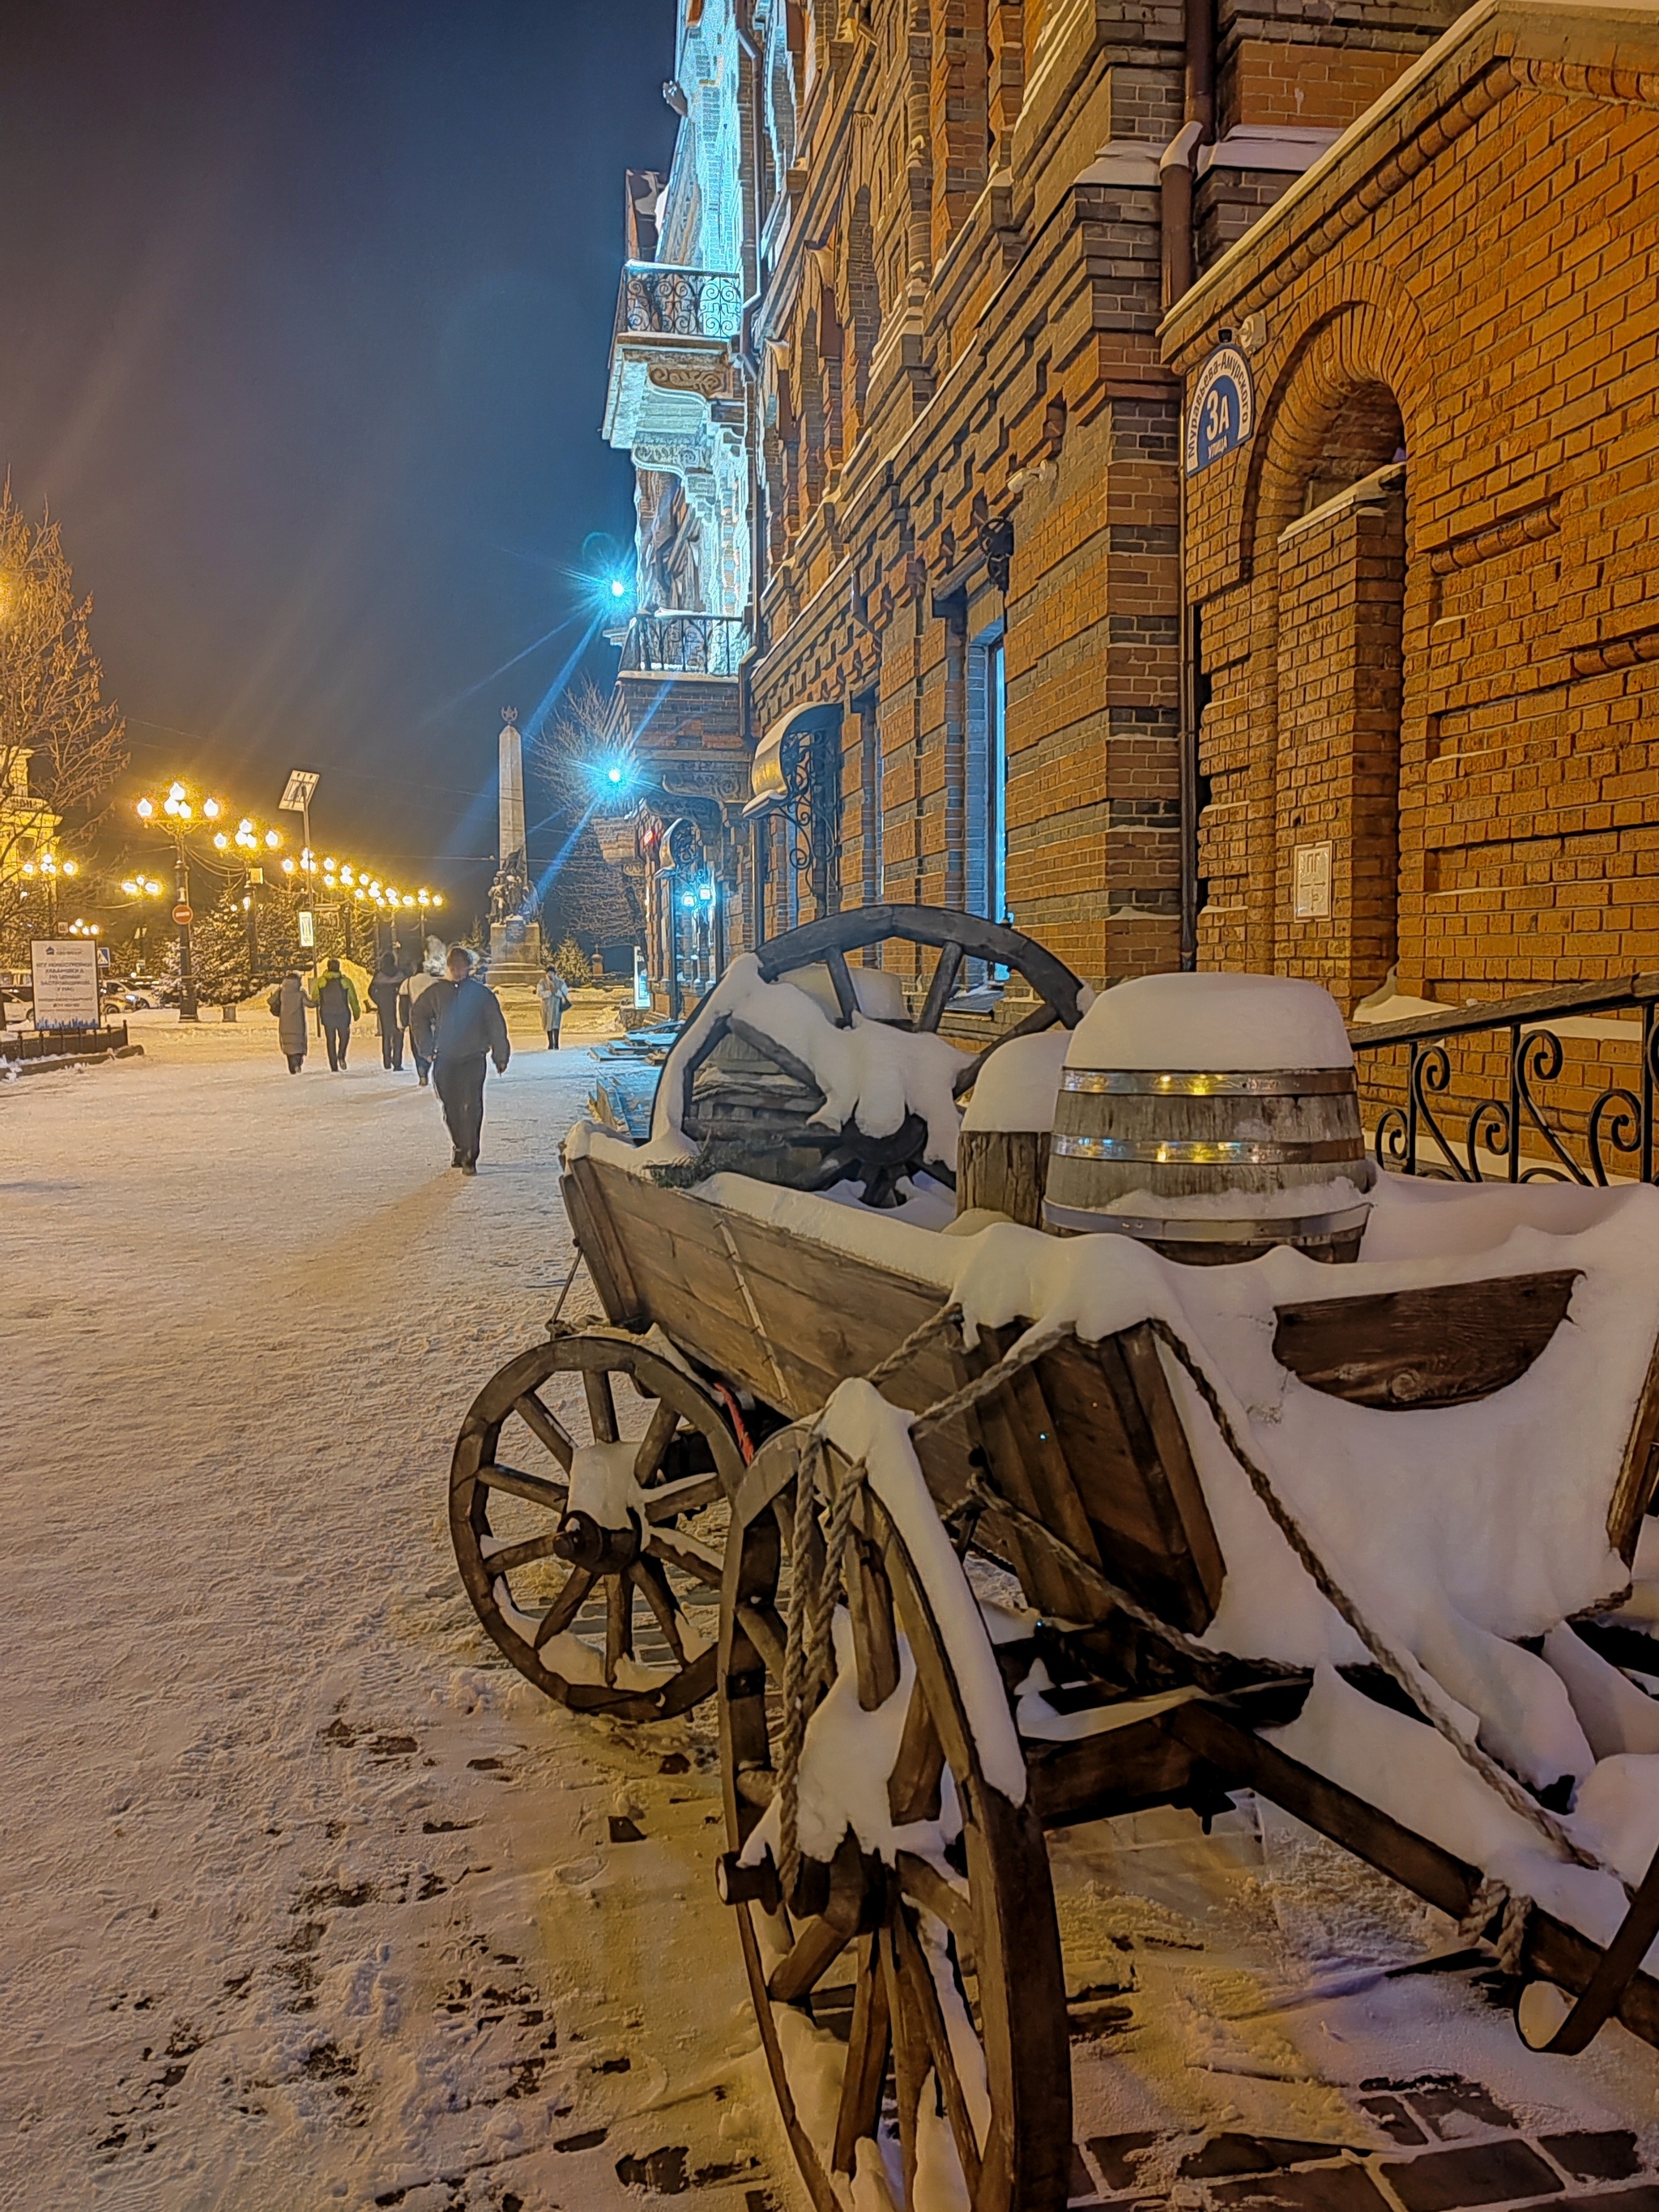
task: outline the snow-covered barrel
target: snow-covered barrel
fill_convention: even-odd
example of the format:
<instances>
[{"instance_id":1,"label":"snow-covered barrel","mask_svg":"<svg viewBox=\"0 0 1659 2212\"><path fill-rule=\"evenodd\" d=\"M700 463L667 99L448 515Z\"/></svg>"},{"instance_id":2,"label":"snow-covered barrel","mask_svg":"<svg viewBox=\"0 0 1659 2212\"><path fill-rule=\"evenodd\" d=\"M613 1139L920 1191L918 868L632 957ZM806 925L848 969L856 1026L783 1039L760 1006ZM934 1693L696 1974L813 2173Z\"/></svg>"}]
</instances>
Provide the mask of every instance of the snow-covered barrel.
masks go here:
<instances>
[{"instance_id":1,"label":"snow-covered barrel","mask_svg":"<svg viewBox=\"0 0 1659 2212\"><path fill-rule=\"evenodd\" d=\"M1283 1243L1330 1261L1357 1258L1376 1171L1364 1150L1350 1044L1339 1006L1322 986L1302 979L1207 973L1155 975L1128 981L1103 994L1071 1036L1056 1103L1043 1212L1046 1225L1060 1231L1129 1234L1176 1259L1204 1263L1242 1261Z\"/></svg>"}]
</instances>

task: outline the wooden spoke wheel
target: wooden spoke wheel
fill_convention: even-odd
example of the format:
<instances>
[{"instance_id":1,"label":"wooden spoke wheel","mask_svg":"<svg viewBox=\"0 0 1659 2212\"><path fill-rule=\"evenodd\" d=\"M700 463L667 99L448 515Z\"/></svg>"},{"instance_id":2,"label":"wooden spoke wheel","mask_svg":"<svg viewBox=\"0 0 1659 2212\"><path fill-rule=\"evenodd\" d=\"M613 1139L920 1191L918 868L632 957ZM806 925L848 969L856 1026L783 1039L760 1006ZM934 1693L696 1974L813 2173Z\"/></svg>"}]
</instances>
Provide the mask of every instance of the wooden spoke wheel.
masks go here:
<instances>
[{"instance_id":1,"label":"wooden spoke wheel","mask_svg":"<svg viewBox=\"0 0 1659 2212\"><path fill-rule=\"evenodd\" d=\"M837 1025L849 1028L860 1009L857 979L848 955L892 944L918 948L938 952L915 1018L896 1025L927 1032L937 1032L969 961L1023 977L1038 1003L1018 1024L1000 1034L956 1075L956 1097L966 1095L991 1054L1012 1040L1059 1024L1073 1029L1083 1012L1080 981L1048 950L1013 928L955 910L884 904L831 914L764 944L757 956L762 977L769 983L823 968L835 995ZM811 1070L780 1044L740 1020L722 1016L699 1038L695 1052L671 1057L661 1079L681 1085L678 1122L696 1133L708 1117L699 1114L696 1079L728 1037L772 1068L769 1079L793 1086L795 1110L775 1127L759 1126L743 1139L729 1129L710 1146L711 1165L743 1167L744 1151L766 1157L765 1176L810 1189L827 1188L843 1180L862 1183L869 1205L897 1204L899 1182L921 1171L952 1184L953 1170L927 1156L927 1124L913 1112L889 1136L875 1137L851 1124L837 1132L802 1120L822 1097ZM758 1095L751 1080L738 1079L734 1085L739 1115L750 1115ZM775 1154L797 1153L799 1164L781 1172Z\"/></svg>"},{"instance_id":2,"label":"wooden spoke wheel","mask_svg":"<svg viewBox=\"0 0 1659 2212\"><path fill-rule=\"evenodd\" d=\"M721 1604L720 1709L729 1851L720 1865L722 1893L737 1915L753 2002L785 2126L817 2212L963 2203L977 2212L1055 2212L1066 2203L1071 2159L1070 2068L1060 1946L1043 1832L1030 1805L1016 1807L985 1779L946 1643L906 1549L881 1505L867 1490L859 1507L848 1577L853 1598L837 1637L844 1672L829 1693L839 1710L814 1717L803 1758L802 1866L789 1897L781 1893L775 1857L783 1628L800 1431L777 1436L754 1461L735 1504ZM839 1778L853 1769L864 1818L871 1814L870 1757L887 1770L878 1786L896 1839L836 1829ZM964 1576L952 1617L975 1618Z\"/></svg>"},{"instance_id":3,"label":"wooden spoke wheel","mask_svg":"<svg viewBox=\"0 0 1659 2212\"><path fill-rule=\"evenodd\" d=\"M467 1414L453 1451L450 1492L451 1532L465 1589L488 1634L519 1671L569 1708L645 1721L682 1712L709 1692L715 1677L717 1604L731 1496L742 1473L742 1458L725 1410L686 1370L623 1332L558 1335L511 1360L483 1389Z\"/></svg>"}]
</instances>

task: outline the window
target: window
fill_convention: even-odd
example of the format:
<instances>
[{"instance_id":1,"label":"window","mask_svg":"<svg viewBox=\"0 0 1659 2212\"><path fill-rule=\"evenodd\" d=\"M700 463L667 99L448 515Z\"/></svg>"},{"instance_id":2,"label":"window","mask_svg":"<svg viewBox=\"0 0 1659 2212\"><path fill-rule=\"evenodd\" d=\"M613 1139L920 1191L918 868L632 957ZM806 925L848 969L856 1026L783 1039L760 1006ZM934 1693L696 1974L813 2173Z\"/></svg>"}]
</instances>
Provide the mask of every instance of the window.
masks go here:
<instances>
[{"instance_id":1,"label":"window","mask_svg":"<svg viewBox=\"0 0 1659 2212\"><path fill-rule=\"evenodd\" d=\"M861 846L860 890L862 904L878 904L883 896L883 769L878 695L872 690L852 702L860 725L860 761ZM873 964L879 953L874 951L866 954L866 964Z\"/></svg>"},{"instance_id":2,"label":"window","mask_svg":"<svg viewBox=\"0 0 1659 2212\"><path fill-rule=\"evenodd\" d=\"M1006 677L1003 634L1000 624L969 644L966 811L967 823L967 903L969 909L996 922L1006 919Z\"/></svg>"}]
</instances>

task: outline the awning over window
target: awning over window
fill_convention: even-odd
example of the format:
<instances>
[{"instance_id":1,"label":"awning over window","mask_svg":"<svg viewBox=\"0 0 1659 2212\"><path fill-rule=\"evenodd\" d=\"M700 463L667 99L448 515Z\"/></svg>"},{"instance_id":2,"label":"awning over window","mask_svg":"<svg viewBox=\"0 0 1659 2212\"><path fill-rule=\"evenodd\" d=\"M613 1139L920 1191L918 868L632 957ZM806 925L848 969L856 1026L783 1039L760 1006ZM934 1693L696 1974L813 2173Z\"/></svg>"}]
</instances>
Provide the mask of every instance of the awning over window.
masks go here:
<instances>
[{"instance_id":1,"label":"awning over window","mask_svg":"<svg viewBox=\"0 0 1659 2212\"><path fill-rule=\"evenodd\" d=\"M823 730L837 729L844 715L840 702L798 707L775 722L758 744L751 766L751 797L742 811L749 817L784 803L788 794L783 754L787 742Z\"/></svg>"}]
</instances>

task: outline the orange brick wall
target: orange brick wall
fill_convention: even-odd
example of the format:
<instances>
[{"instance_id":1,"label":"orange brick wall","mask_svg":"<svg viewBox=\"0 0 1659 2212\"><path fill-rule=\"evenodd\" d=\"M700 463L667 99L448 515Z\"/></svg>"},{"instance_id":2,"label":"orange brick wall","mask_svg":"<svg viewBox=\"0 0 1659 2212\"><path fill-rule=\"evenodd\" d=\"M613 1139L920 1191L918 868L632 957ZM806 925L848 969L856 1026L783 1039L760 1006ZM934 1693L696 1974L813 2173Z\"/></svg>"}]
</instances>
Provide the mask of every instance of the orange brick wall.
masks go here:
<instances>
[{"instance_id":1,"label":"orange brick wall","mask_svg":"<svg viewBox=\"0 0 1659 2212\"><path fill-rule=\"evenodd\" d=\"M1343 129L1370 106L1416 58L1416 48L1399 52L1334 45L1312 46L1280 40L1245 37L1234 48L1231 69L1224 76L1224 105L1219 120L1224 130L1237 125Z\"/></svg>"},{"instance_id":2,"label":"orange brick wall","mask_svg":"<svg viewBox=\"0 0 1659 2212\"><path fill-rule=\"evenodd\" d=\"M1015 920L1094 982L1174 965L1179 957L1180 387L1158 359L1162 246L1156 159L1181 127L1185 22L1177 0L1044 8L1037 0L871 0L867 37L829 38L789 179L790 224L757 321L766 373L764 648L752 673L753 727L765 732L808 705L844 705L840 897L850 906L866 896L871 851L879 844L884 896L894 902L959 903L967 878L960 643L1003 623L1007 706L1007 907ZM1221 112L1254 122L1344 123L1431 41L1456 0L1349 0L1340 24L1303 20L1298 0L1223 0ZM845 439L838 450L813 431L825 326L840 331ZM873 694L881 742L878 823L866 813L863 725L852 703ZM985 557L986 525L1006 519L1014 530L1007 593L994 588ZM788 908L775 875L772 927Z\"/></svg>"},{"instance_id":3,"label":"orange brick wall","mask_svg":"<svg viewBox=\"0 0 1659 2212\"><path fill-rule=\"evenodd\" d=\"M1358 995L1376 967L1373 908L1396 895L1400 988L1452 1002L1659 967L1659 214L1644 184L1659 160L1659 52L1642 62L1613 18L1583 18L1571 53L1522 52L1500 16L1355 152L1355 181L1339 171L1252 234L1189 316L1171 318L1170 352L1188 375L1249 314L1266 333L1253 360L1259 427L1249 445L1188 481L1189 588L1202 609L1210 701L1202 729L1204 868L1212 897L1200 929L1206 965L1310 964ZM1307 815L1346 779L1357 810L1386 705L1361 706L1376 644L1355 602L1364 550L1333 524L1316 545L1293 530L1338 410L1357 393L1383 386L1399 404L1406 445L1396 871L1380 885L1382 854L1334 809L1340 908L1324 940L1290 922L1288 780ZM1315 586L1334 593L1347 574L1351 600L1315 614Z\"/></svg>"}]
</instances>

